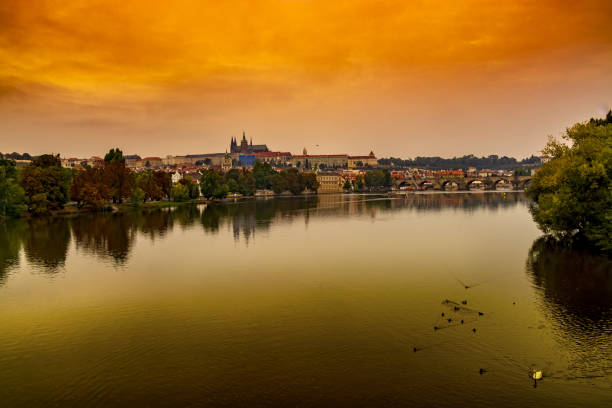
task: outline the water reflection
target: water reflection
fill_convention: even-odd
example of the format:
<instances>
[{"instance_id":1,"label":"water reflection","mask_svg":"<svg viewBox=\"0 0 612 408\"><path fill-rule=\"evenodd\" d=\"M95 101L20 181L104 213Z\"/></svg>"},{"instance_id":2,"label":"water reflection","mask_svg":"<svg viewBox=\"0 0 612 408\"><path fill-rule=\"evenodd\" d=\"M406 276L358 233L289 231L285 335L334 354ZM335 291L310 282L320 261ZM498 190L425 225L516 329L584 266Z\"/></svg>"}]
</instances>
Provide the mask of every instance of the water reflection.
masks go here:
<instances>
[{"instance_id":1,"label":"water reflection","mask_svg":"<svg viewBox=\"0 0 612 408\"><path fill-rule=\"evenodd\" d=\"M571 361L570 367L574 372L571 377L605 376L612 367L612 343L610 339L612 332L612 261L560 245L550 238L543 237L536 240L529 251L526 269L541 297L540 306L557 332L556 339L567 349L571 350L569 357Z\"/></svg>"},{"instance_id":2,"label":"water reflection","mask_svg":"<svg viewBox=\"0 0 612 408\"><path fill-rule=\"evenodd\" d=\"M246 243L253 239L257 232L267 231L276 223L290 223L299 220L307 224L314 217L351 217L360 216L373 218L390 212L408 210L429 212L447 210L470 212L480 208L491 210L525 204L525 197L521 194L449 194L418 194L397 198L369 195L333 195L240 200L236 202L214 203L204 206L189 205L180 207L128 212L115 214L86 214L71 218L46 218L17 221L3 224L0 251L0 284L5 278L7 271L19 264L19 254L22 249L27 261L48 273L55 273L65 265L71 240L78 252L106 259L118 265L125 264L138 236L152 240L163 238L176 227L183 229L201 227L206 234L217 234L221 228L231 229L235 240L242 240Z\"/></svg>"}]
</instances>

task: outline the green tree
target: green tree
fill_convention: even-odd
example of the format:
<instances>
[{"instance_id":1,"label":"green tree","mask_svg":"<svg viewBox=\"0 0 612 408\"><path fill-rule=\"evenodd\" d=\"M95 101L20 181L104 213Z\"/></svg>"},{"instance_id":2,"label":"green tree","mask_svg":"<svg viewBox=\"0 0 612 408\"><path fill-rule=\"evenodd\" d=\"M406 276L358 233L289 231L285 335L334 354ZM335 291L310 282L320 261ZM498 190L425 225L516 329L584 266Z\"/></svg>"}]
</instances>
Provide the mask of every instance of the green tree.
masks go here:
<instances>
[{"instance_id":1,"label":"green tree","mask_svg":"<svg viewBox=\"0 0 612 408\"><path fill-rule=\"evenodd\" d=\"M532 198L531 213L538 226L545 232L561 238L568 238L576 242L585 242L601 251L612 255L612 125L606 122L591 122L577 124L567 130L564 139L573 145L568 145L551 138L543 152L551 158L535 175L527 189L528 195Z\"/></svg>"},{"instance_id":2,"label":"green tree","mask_svg":"<svg viewBox=\"0 0 612 408\"><path fill-rule=\"evenodd\" d=\"M143 190L141 188L137 187L133 190L131 198L130 196L131 203L135 206L139 206L143 203L145 198L145 194Z\"/></svg>"},{"instance_id":3,"label":"green tree","mask_svg":"<svg viewBox=\"0 0 612 408\"><path fill-rule=\"evenodd\" d=\"M347 190L351 190L352 189L352 185L350 179L347 178L345 181L343 188L343 189Z\"/></svg>"},{"instance_id":4,"label":"green tree","mask_svg":"<svg viewBox=\"0 0 612 408\"><path fill-rule=\"evenodd\" d=\"M301 193L305 188L305 184L302 176L297 169L293 168L288 169L284 170L280 173L281 177L285 180L285 188L289 190L292 194L296 195Z\"/></svg>"},{"instance_id":5,"label":"green tree","mask_svg":"<svg viewBox=\"0 0 612 408\"><path fill-rule=\"evenodd\" d=\"M141 189L144 193L144 201L151 200L161 200L164 196L164 192L161 187L157 182L154 171L148 170L138 174L136 178L136 186Z\"/></svg>"},{"instance_id":6,"label":"green tree","mask_svg":"<svg viewBox=\"0 0 612 408\"><path fill-rule=\"evenodd\" d=\"M319 188L319 182L317 181L316 174L312 172L302 172L300 174L304 184L304 187L310 190L315 191Z\"/></svg>"},{"instance_id":7,"label":"green tree","mask_svg":"<svg viewBox=\"0 0 612 408\"><path fill-rule=\"evenodd\" d=\"M207 198L223 198L229 191L226 184L224 183L223 176L218 171L211 169L206 170L202 170L200 180L200 189L203 196Z\"/></svg>"},{"instance_id":8,"label":"green tree","mask_svg":"<svg viewBox=\"0 0 612 408\"><path fill-rule=\"evenodd\" d=\"M385 186L386 181L385 174L380 170L373 170L371 171L367 171L365 175L365 184L369 189L373 189L373 188ZM390 175L389 177L389 183L390 181Z\"/></svg>"},{"instance_id":9,"label":"green tree","mask_svg":"<svg viewBox=\"0 0 612 408\"><path fill-rule=\"evenodd\" d=\"M255 185L257 189L265 189L271 187L270 181L270 177L276 173L276 172L269 163L261 162L258 161L254 164L252 173L255 179Z\"/></svg>"},{"instance_id":10,"label":"green tree","mask_svg":"<svg viewBox=\"0 0 612 408\"><path fill-rule=\"evenodd\" d=\"M196 199L198 198L200 194L200 190L198 185L195 181L194 183L193 177L189 176L190 175L185 175L179 182L179 184L181 184L185 186L187 190L189 199Z\"/></svg>"},{"instance_id":11,"label":"green tree","mask_svg":"<svg viewBox=\"0 0 612 408\"><path fill-rule=\"evenodd\" d=\"M62 168L59 156L45 154L37 158L24 168L20 175L19 183L25 193L28 209L31 213L36 215L45 214L54 209L63 208L64 204L68 201L69 195L71 174L70 170Z\"/></svg>"},{"instance_id":12,"label":"green tree","mask_svg":"<svg viewBox=\"0 0 612 408\"><path fill-rule=\"evenodd\" d=\"M25 195L23 189L19 186L18 179L18 172L14 160L5 160L1 154L0 156L0 218L17 217L22 211L26 209L25 202Z\"/></svg>"},{"instance_id":13,"label":"green tree","mask_svg":"<svg viewBox=\"0 0 612 408\"><path fill-rule=\"evenodd\" d=\"M188 187L184 184L180 183L177 183L177 184L173 186L172 193L173 200L178 202L187 201L189 198L189 191Z\"/></svg>"},{"instance_id":14,"label":"green tree","mask_svg":"<svg viewBox=\"0 0 612 408\"><path fill-rule=\"evenodd\" d=\"M239 188L240 193L246 196L253 195L255 191L255 179L252 174L252 173L245 169L244 168L238 180Z\"/></svg>"},{"instance_id":15,"label":"green tree","mask_svg":"<svg viewBox=\"0 0 612 408\"><path fill-rule=\"evenodd\" d=\"M281 193L287 189L287 182L285 178L279 174L278 173L276 174L272 174L269 178L269 183L270 187L276 194L280 194Z\"/></svg>"}]
</instances>

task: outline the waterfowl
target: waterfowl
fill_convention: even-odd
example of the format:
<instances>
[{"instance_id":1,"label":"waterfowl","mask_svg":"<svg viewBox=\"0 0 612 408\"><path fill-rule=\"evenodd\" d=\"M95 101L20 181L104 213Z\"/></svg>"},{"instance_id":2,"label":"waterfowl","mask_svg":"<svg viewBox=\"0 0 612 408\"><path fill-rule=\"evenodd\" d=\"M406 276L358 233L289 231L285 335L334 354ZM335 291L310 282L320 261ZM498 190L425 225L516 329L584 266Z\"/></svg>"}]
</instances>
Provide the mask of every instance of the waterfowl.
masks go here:
<instances>
[{"instance_id":1,"label":"waterfowl","mask_svg":"<svg viewBox=\"0 0 612 408\"><path fill-rule=\"evenodd\" d=\"M444 312L442 312L441 315L443 318L445 316Z\"/></svg>"},{"instance_id":2,"label":"waterfowl","mask_svg":"<svg viewBox=\"0 0 612 408\"><path fill-rule=\"evenodd\" d=\"M481 375L487 372L487 370L482 368L479 369L479 374Z\"/></svg>"},{"instance_id":3,"label":"waterfowl","mask_svg":"<svg viewBox=\"0 0 612 408\"><path fill-rule=\"evenodd\" d=\"M475 333L476 332L476 328L474 328L471 330Z\"/></svg>"},{"instance_id":4,"label":"waterfowl","mask_svg":"<svg viewBox=\"0 0 612 408\"><path fill-rule=\"evenodd\" d=\"M464 305L467 305L467 300L463 300L461 303Z\"/></svg>"},{"instance_id":5,"label":"waterfowl","mask_svg":"<svg viewBox=\"0 0 612 408\"><path fill-rule=\"evenodd\" d=\"M482 312L478 312L479 317L480 316L483 316L485 314Z\"/></svg>"},{"instance_id":6,"label":"waterfowl","mask_svg":"<svg viewBox=\"0 0 612 408\"><path fill-rule=\"evenodd\" d=\"M462 318L461 323L462 324L464 324L464 320Z\"/></svg>"},{"instance_id":7,"label":"waterfowl","mask_svg":"<svg viewBox=\"0 0 612 408\"><path fill-rule=\"evenodd\" d=\"M449 318L446 320L450 323L452 320L453 319Z\"/></svg>"},{"instance_id":8,"label":"waterfowl","mask_svg":"<svg viewBox=\"0 0 612 408\"><path fill-rule=\"evenodd\" d=\"M438 330L438 327L436 326L434 326L434 330Z\"/></svg>"}]
</instances>

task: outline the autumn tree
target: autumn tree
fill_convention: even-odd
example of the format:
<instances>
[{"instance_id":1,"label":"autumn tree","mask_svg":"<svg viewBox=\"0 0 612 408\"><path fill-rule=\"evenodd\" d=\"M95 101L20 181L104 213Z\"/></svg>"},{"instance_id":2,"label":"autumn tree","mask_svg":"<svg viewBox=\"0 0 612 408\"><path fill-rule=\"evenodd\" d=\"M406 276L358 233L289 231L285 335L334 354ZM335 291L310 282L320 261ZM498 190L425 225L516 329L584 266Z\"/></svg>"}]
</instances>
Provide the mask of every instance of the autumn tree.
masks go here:
<instances>
[{"instance_id":1,"label":"autumn tree","mask_svg":"<svg viewBox=\"0 0 612 408\"><path fill-rule=\"evenodd\" d=\"M32 161L29 165L24 168L20 175L19 184L24 190L29 211L33 214L38 215L48 213L49 210L63 208L64 204L68 201L70 193L70 183L71 173L68 169L63 169L58 155L45 154L40 156Z\"/></svg>"}]
</instances>

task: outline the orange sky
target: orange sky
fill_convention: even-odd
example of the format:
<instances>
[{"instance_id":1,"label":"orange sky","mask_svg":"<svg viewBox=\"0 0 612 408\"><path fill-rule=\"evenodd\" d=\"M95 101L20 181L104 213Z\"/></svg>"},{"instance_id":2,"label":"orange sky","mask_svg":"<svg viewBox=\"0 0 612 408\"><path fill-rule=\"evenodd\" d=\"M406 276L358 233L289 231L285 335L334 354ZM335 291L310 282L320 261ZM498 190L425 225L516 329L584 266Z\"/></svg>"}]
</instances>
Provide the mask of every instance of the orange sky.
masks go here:
<instances>
[{"instance_id":1,"label":"orange sky","mask_svg":"<svg viewBox=\"0 0 612 408\"><path fill-rule=\"evenodd\" d=\"M0 151L59 152L66 156L89 156L119 145L127 154L158 155L225 151L232 135L238 136L243 129L258 143L266 143L274 150L298 152L305 146L313 153L367 153L371 148L380 156L413 157L419 155L505 154L521 157L535 153L544 145L547 133L557 135L568 125L603 113L612 106L612 10L611 1L487 1L261 0L257 1L149 0L0 0Z\"/></svg>"}]
</instances>

